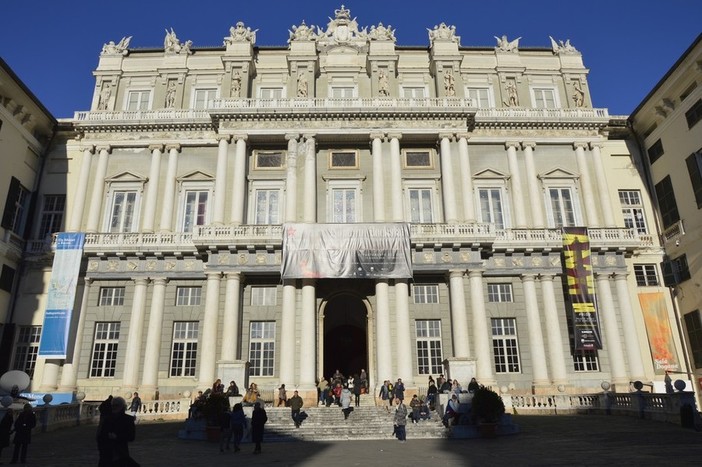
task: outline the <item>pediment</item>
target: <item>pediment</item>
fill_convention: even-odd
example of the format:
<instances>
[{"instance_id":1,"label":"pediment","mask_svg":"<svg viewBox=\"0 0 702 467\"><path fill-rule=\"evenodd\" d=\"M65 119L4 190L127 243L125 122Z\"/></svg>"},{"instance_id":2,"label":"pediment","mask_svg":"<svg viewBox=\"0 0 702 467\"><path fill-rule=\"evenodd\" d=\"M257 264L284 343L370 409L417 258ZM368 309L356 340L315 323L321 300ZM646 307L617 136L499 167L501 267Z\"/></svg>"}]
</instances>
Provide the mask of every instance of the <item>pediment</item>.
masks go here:
<instances>
[{"instance_id":1,"label":"pediment","mask_svg":"<svg viewBox=\"0 0 702 467\"><path fill-rule=\"evenodd\" d=\"M137 182L144 183L147 181L147 177L141 175L133 172L127 171L119 173L105 179L108 183L123 182Z\"/></svg>"},{"instance_id":2,"label":"pediment","mask_svg":"<svg viewBox=\"0 0 702 467\"><path fill-rule=\"evenodd\" d=\"M510 175L502 172L498 170L491 168L487 168L475 173L473 176L474 179L482 179L484 180L489 179L493 179L505 180L510 178Z\"/></svg>"},{"instance_id":3,"label":"pediment","mask_svg":"<svg viewBox=\"0 0 702 467\"><path fill-rule=\"evenodd\" d=\"M177 178L178 182L187 181L210 181L214 180L214 176L210 174L197 170L184 174Z\"/></svg>"},{"instance_id":4,"label":"pediment","mask_svg":"<svg viewBox=\"0 0 702 467\"><path fill-rule=\"evenodd\" d=\"M577 179L580 177L579 174L574 173L561 167L557 167L545 172L538 175L538 178L543 179Z\"/></svg>"}]
</instances>

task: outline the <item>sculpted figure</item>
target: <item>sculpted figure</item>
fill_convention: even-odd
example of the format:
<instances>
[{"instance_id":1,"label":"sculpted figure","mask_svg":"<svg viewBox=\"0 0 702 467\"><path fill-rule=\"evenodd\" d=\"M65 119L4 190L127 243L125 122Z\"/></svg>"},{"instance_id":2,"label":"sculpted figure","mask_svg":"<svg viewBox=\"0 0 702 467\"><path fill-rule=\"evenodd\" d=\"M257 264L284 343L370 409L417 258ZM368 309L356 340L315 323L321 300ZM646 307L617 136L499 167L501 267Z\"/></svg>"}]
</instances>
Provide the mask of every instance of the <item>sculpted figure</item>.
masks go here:
<instances>
[{"instance_id":1,"label":"sculpted figure","mask_svg":"<svg viewBox=\"0 0 702 467\"><path fill-rule=\"evenodd\" d=\"M381 21L376 28L376 26L371 26L370 31L368 34L369 39L374 40L381 40L379 41L387 40L396 41L394 31L390 25L386 28Z\"/></svg>"},{"instance_id":2,"label":"sculpted figure","mask_svg":"<svg viewBox=\"0 0 702 467\"><path fill-rule=\"evenodd\" d=\"M109 110L109 102L111 95L111 86L108 82L107 84L105 84L100 93L98 106L98 110Z\"/></svg>"},{"instance_id":3,"label":"sculpted figure","mask_svg":"<svg viewBox=\"0 0 702 467\"><path fill-rule=\"evenodd\" d=\"M231 97L240 97L241 89L241 76L240 74L237 70L232 77L231 92Z\"/></svg>"},{"instance_id":4,"label":"sculpted figure","mask_svg":"<svg viewBox=\"0 0 702 467\"><path fill-rule=\"evenodd\" d=\"M571 54L578 53L577 49L571 45L569 39L565 40L565 44L562 40L556 41L553 37L549 36L554 54L558 55L562 53L565 54Z\"/></svg>"},{"instance_id":5,"label":"sculpted figure","mask_svg":"<svg viewBox=\"0 0 702 467\"><path fill-rule=\"evenodd\" d=\"M103 45L102 54L126 54L132 36L124 36L116 45L113 40Z\"/></svg>"},{"instance_id":6,"label":"sculpted figure","mask_svg":"<svg viewBox=\"0 0 702 467\"><path fill-rule=\"evenodd\" d=\"M308 82L305 73L299 73L297 80L297 97L304 98L308 97Z\"/></svg>"},{"instance_id":7,"label":"sculpted figure","mask_svg":"<svg viewBox=\"0 0 702 467\"><path fill-rule=\"evenodd\" d=\"M584 99L585 93L579 81L573 81L573 90L574 92L573 97L574 103L576 107L584 107Z\"/></svg>"},{"instance_id":8,"label":"sculpted figure","mask_svg":"<svg viewBox=\"0 0 702 467\"><path fill-rule=\"evenodd\" d=\"M380 70L378 77L378 88L380 96L389 96L389 83L387 74L384 70Z\"/></svg>"},{"instance_id":9,"label":"sculpted figure","mask_svg":"<svg viewBox=\"0 0 702 467\"><path fill-rule=\"evenodd\" d=\"M230 27L230 36L227 38L225 38L225 43L238 42L243 42L248 41L254 44L257 30L252 31L250 27L246 27L242 21L237 22L235 27Z\"/></svg>"},{"instance_id":10,"label":"sculpted figure","mask_svg":"<svg viewBox=\"0 0 702 467\"><path fill-rule=\"evenodd\" d=\"M494 36L497 42L496 50L504 52L511 52L515 53L518 52L518 47L519 41L521 37L511 41L508 40L506 34L501 37Z\"/></svg>"},{"instance_id":11,"label":"sculpted figure","mask_svg":"<svg viewBox=\"0 0 702 467\"><path fill-rule=\"evenodd\" d=\"M435 25L433 29L427 29L429 36L430 42L432 43L436 40L449 40L453 42L460 42L460 37L456 35L456 30L455 26L448 26L443 22L438 25Z\"/></svg>"},{"instance_id":12,"label":"sculpted figure","mask_svg":"<svg viewBox=\"0 0 702 467\"><path fill-rule=\"evenodd\" d=\"M455 79L451 71L447 70L444 75L444 82L445 94L447 97L451 97L455 96Z\"/></svg>"},{"instance_id":13,"label":"sculpted figure","mask_svg":"<svg viewBox=\"0 0 702 467\"><path fill-rule=\"evenodd\" d=\"M315 32L316 26L313 25L308 27L303 20L299 26L292 26L292 30L289 30L290 36L288 42L289 43L296 40L312 40L316 39L317 35Z\"/></svg>"},{"instance_id":14,"label":"sculpted figure","mask_svg":"<svg viewBox=\"0 0 702 467\"><path fill-rule=\"evenodd\" d=\"M174 108L175 104L176 89L176 85L175 81L170 81L167 88L166 97L165 107L168 108Z\"/></svg>"},{"instance_id":15,"label":"sculpted figure","mask_svg":"<svg viewBox=\"0 0 702 467\"><path fill-rule=\"evenodd\" d=\"M167 53L177 53L180 51L181 47L180 41L177 37L172 27L170 31L166 30L166 35L164 39L164 51Z\"/></svg>"},{"instance_id":16,"label":"sculpted figure","mask_svg":"<svg viewBox=\"0 0 702 467\"><path fill-rule=\"evenodd\" d=\"M514 80L509 80L506 85L508 96L507 102L504 103L510 107L515 107L519 105L516 84Z\"/></svg>"}]
</instances>

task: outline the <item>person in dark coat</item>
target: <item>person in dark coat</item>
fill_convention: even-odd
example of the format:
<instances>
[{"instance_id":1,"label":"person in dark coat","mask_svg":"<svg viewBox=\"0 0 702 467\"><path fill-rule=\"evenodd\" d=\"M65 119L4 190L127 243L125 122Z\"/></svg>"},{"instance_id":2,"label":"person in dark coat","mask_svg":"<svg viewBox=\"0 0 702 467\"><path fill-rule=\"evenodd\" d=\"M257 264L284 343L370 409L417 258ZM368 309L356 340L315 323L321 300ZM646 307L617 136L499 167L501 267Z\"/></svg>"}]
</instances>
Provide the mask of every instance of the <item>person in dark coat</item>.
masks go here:
<instances>
[{"instance_id":1,"label":"person in dark coat","mask_svg":"<svg viewBox=\"0 0 702 467\"><path fill-rule=\"evenodd\" d=\"M112 444L107 436L107 432L103 431L106 420L111 416L112 410L112 404L113 396L111 395L98 406L99 413L99 420L96 438L99 456L98 467L107 467L111 465L112 461Z\"/></svg>"},{"instance_id":2,"label":"person in dark coat","mask_svg":"<svg viewBox=\"0 0 702 467\"><path fill-rule=\"evenodd\" d=\"M12 409L7 408L4 416L2 420L0 420L0 456L3 449L4 448L9 446L10 442L10 434L12 433L14 418Z\"/></svg>"},{"instance_id":3,"label":"person in dark coat","mask_svg":"<svg viewBox=\"0 0 702 467\"><path fill-rule=\"evenodd\" d=\"M267 414L259 402L255 402L251 420L252 434L252 440L255 444L254 454L261 454L261 444L264 432L264 426L267 421Z\"/></svg>"},{"instance_id":4,"label":"person in dark coat","mask_svg":"<svg viewBox=\"0 0 702 467\"><path fill-rule=\"evenodd\" d=\"M97 439L107 440L109 448L109 457L106 459L100 458L104 463L99 465L114 466L139 466L129 455L128 443L135 440L135 429L134 418L124 412L127 406L125 399L121 397L116 397L111 400L111 414L104 419Z\"/></svg>"},{"instance_id":5,"label":"person in dark coat","mask_svg":"<svg viewBox=\"0 0 702 467\"><path fill-rule=\"evenodd\" d=\"M31 442L31 431L36 425L36 417L32 409L31 404L27 403L23 406L23 410L18 416L14 424L15 433L14 440L14 449L11 463L16 463L18 460L22 463L26 463L26 458L28 446Z\"/></svg>"}]
</instances>

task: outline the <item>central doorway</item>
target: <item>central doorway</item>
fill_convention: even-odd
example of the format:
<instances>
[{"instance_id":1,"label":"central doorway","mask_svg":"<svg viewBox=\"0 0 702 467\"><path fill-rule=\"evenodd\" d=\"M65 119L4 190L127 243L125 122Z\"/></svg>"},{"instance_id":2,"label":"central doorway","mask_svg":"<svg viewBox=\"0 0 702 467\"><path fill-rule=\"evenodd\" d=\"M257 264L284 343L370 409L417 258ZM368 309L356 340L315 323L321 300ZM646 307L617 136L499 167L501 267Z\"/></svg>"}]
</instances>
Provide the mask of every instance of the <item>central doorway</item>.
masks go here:
<instances>
[{"instance_id":1,"label":"central doorway","mask_svg":"<svg viewBox=\"0 0 702 467\"><path fill-rule=\"evenodd\" d=\"M323 332L324 344L323 356L324 360L323 375L328 379L337 369L345 376L360 374L361 369L368 371L368 319L366 306L358 296L346 292L335 296L328 301L324 313L324 328Z\"/></svg>"}]
</instances>

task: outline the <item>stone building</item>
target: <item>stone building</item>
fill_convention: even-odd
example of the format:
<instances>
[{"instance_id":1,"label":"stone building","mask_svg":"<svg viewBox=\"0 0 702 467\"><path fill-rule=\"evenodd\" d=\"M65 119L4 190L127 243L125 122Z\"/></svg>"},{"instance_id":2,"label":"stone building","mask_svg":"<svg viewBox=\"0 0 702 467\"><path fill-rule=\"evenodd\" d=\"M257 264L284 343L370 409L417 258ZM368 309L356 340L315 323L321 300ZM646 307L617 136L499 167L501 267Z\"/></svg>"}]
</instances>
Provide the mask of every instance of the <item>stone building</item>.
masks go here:
<instances>
[{"instance_id":1,"label":"stone building","mask_svg":"<svg viewBox=\"0 0 702 467\"><path fill-rule=\"evenodd\" d=\"M427 46L398 46L393 28L380 24L363 28L343 6L325 28L302 24L291 29L288 47L257 46L256 31L240 22L231 28L222 47L201 48L168 30L162 48L129 49L129 38L104 46L97 69L92 107L61 123L38 196L66 195L64 231L87 233L66 359L39 358L33 384L34 390L85 391L89 400L137 389L143 396L167 398L210 385L217 377L271 389L283 383L313 398L315 380L338 369L345 374L367 370L372 387L399 376L410 389L425 388L428 376L443 373L465 385L470 378L515 393L593 392L606 381L618 390L628 390L631 381L659 382L664 375L652 356L639 291L666 292L661 282L637 283L641 274L658 277L662 255L651 203L625 120L592 106L582 55L569 43L551 39L551 47L525 48L503 36L494 47L464 47L454 26L442 24L429 28ZM315 251L335 258L339 241L357 236L376 249L384 232L408 232L401 249L410 260L410 275L393 276L361 267L336 276L315 270L285 277L286 239L307 231L324 232L314 240L330 242ZM562 227L587 226L592 255L602 349L578 350L565 279ZM36 246L20 292L15 319L20 328L41 326L53 257ZM676 329L669 295L662 300L665 329ZM664 333L676 356L682 349L675 332Z\"/></svg>"}]
</instances>

